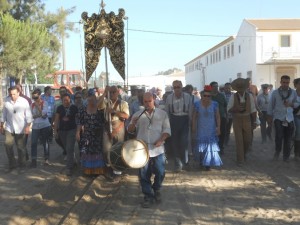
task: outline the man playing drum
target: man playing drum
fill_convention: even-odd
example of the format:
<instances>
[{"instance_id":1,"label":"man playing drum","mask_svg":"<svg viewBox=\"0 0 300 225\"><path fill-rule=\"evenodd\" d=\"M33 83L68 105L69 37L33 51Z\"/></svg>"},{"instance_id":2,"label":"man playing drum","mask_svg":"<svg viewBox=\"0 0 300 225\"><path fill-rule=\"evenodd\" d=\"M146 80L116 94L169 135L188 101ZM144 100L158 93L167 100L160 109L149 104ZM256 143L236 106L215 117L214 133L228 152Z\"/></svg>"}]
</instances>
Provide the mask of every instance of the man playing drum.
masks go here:
<instances>
[{"instance_id":1,"label":"man playing drum","mask_svg":"<svg viewBox=\"0 0 300 225\"><path fill-rule=\"evenodd\" d=\"M106 122L105 131L103 135L103 142L104 146L103 147L104 153L107 157L112 146L120 142L123 142L125 137L125 120L129 118L129 108L127 102L123 101L118 98L119 94L119 89L115 86L107 86L103 95L99 98L98 107L100 109L105 109L105 118ZM122 171L114 171L113 175L120 175ZM109 99L107 98L109 95Z\"/></svg>"},{"instance_id":2,"label":"man playing drum","mask_svg":"<svg viewBox=\"0 0 300 225\"><path fill-rule=\"evenodd\" d=\"M148 163L143 167L139 169L139 178L142 189L144 196L144 201L142 207L146 208L150 207L154 200L160 203L161 199L160 189L165 176L165 164L164 143L167 138L171 135L171 131L168 116L166 112L154 106L154 101L152 93L148 92L144 94L143 99L145 110L140 110L133 115L130 123L128 127L128 132L132 133L136 132L137 139L141 140L145 142L148 148L150 157ZM152 174L155 175L153 184L152 185L151 178Z\"/></svg>"}]
</instances>

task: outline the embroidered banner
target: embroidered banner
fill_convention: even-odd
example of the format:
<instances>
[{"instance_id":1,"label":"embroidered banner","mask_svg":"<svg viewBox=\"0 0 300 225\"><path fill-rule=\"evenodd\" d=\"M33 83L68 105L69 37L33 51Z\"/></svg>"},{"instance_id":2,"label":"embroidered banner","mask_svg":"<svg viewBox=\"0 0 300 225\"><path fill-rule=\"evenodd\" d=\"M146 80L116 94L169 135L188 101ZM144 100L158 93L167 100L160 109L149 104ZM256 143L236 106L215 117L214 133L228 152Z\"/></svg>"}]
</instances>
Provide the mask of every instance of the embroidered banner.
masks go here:
<instances>
[{"instance_id":1,"label":"embroidered banner","mask_svg":"<svg viewBox=\"0 0 300 225\"><path fill-rule=\"evenodd\" d=\"M119 14L117 15L113 12L111 12L108 15L102 7L100 14L93 14L89 18L87 12L83 12L81 16L84 22L84 28L85 50L85 56L86 80L88 81L92 75L96 68L99 62L100 53L102 48L106 46L109 51L110 59L114 67L122 78L125 80L125 53L124 30L124 23L123 19L125 15L125 9L119 9Z\"/></svg>"}]
</instances>

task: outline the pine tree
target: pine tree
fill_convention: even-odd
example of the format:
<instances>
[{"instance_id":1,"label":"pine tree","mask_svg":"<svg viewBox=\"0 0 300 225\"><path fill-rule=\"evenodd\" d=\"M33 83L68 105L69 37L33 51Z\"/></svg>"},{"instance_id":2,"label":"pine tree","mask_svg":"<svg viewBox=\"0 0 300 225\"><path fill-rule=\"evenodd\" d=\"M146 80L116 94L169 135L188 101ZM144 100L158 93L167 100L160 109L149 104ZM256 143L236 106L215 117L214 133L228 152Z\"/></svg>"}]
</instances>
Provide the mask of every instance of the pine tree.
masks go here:
<instances>
[{"instance_id":1,"label":"pine tree","mask_svg":"<svg viewBox=\"0 0 300 225\"><path fill-rule=\"evenodd\" d=\"M50 38L47 29L42 25L37 23L33 24L27 21L18 21L12 18L10 15L1 13L0 16L0 72L1 84L5 72L17 79L22 80L23 75L27 73L34 73L37 67L41 70L48 70L51 63ZM0 98L2 101L2 85L0 85ZM0 106L2 109L2 103L1 101Z\"/></svg>"}]
</instances>

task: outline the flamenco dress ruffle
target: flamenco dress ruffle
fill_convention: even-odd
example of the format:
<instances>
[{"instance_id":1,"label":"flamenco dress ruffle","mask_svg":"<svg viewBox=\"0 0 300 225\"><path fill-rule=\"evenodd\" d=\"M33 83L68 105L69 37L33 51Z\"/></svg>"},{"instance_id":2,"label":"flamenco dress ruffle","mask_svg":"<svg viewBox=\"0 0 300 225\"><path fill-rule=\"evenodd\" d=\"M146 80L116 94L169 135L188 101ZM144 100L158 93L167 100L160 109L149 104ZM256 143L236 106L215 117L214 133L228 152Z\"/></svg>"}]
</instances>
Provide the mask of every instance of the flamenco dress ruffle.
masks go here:
<instances>
[{"instance_id":1,"label":"flamenco dress ruffle","mask_svg":"<svg viewBox=\"0 0 300 225\"><path fill-rule=\"evenodd\" d=\"M198 154L199 154L198 158L203 166L219 166L223 165L223 164L218 152L220 151L217 141L217 138L212 138L209 140L205 140L207 141L202 140L198 140Z\"/></svg>"}]
</instances>

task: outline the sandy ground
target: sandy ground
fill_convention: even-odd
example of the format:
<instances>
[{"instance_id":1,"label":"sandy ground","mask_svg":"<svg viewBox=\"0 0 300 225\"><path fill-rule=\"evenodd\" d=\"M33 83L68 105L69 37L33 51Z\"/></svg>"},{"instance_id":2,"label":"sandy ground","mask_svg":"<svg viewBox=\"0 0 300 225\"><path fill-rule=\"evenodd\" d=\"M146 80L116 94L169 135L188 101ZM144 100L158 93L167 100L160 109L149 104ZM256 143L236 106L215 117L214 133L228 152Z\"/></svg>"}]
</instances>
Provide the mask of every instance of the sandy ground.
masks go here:
<instances>
[{"instance_id":1,"label":"sandy ground","mask_svg":"<svg viewBox=\"0 0 300 225\"><path fill-rule=\"evenodd\" d=\"M39 147L39 163L36 169L26 169L24 174L17 170L5 174L7 162L2 135L0 145L0 224L40 225L53 224L110 224L159 224L255 224L259 225L266 224L300 224L300 162L296 162L291 155L291 161L287 163L281 160L274 162L272 158L274 149L274 143L262 144L259 137L259 129L256 129L252 152L244 166L238 167L235 162L234 137L225 149L225 154L222 158L224 163L223 168L204 171L195 165L189 170L178 173L173 172L173 161L169 160L164 186L162 190L162 203L153 205L150 209L143 209L140 204L143 200L137 177L137 171L129 168L123 175L121 181L112 183L106 180L103 176L93 177L82 176L79 168L71 178L64 175L64 162L62 158L61 151L55 144L51 144L51 160L54 165L48 166L42 165L42 148Z\"/></svg>"}]
</instances>

